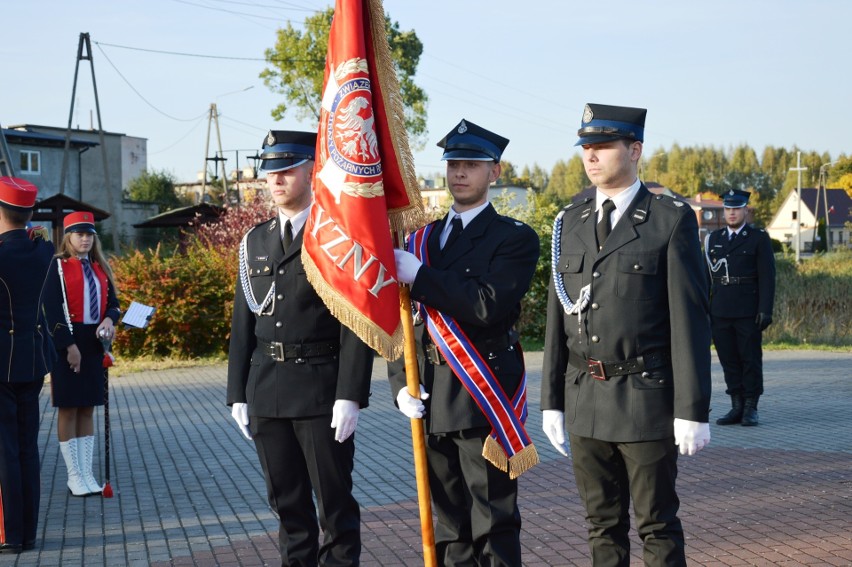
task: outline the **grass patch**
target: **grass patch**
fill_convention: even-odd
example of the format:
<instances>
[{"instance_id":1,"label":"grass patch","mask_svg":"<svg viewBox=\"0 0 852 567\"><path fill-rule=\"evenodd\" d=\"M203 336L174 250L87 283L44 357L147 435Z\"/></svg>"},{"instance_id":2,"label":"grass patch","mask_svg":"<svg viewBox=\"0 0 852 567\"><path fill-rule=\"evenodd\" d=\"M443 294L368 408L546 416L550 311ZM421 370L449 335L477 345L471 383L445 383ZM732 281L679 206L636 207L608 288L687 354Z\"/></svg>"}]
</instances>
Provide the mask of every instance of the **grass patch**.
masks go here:
<instances>
[{"instance_id":1,"label":"grass patch","mask_svg":"<svg viewBox=\"0 0 852 567\"><path fill-rule=\"evenodd\" d=\"M223 363L227 361L227 357L224 355L184 359L180 358L148 357L142 357L130 359L117 358L114 366L110 369L110 378L122 376L138 372L164 370L176 368L182 368L211 365Z\"/></svg>"}]
</instances>

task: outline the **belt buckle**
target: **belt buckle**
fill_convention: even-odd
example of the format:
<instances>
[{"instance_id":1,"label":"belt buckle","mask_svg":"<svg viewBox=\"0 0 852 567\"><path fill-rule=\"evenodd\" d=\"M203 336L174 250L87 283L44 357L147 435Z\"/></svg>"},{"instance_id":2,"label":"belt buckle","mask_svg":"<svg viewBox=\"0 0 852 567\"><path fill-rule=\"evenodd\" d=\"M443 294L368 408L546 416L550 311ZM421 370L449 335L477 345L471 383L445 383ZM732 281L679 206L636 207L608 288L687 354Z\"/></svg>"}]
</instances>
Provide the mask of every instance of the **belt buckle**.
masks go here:
<instances>
[{"instance_id":1,"label":"belt buckle","mask_svg":"<svg viewBox=\"0 0 852 567\"><path fill-rule=\"evenodd\" d=\"M603 362L589 358L587 361L589 374L595 379L604 381L607 380L606 374Z\"/></svg>"},{"instance_id":2,"label":"belt buckle","mask_svg":"<svg viewBox=\"0 0 852 567\"><path fill-rule=\"evenodd\" d=\"M274 361L278 362L282 362L286 360L284 350L283 343L279 342L270 343L270 356Z\"/></svg>"},{"instance_id":3,"label":"belt buckle","mask_svg":"<svg viewBox=\"0 0 852 567\"><path fill-rule=\"evenodd\" d=\"M723 276L721 279L721 285L729 285L730 278L727 276Z\"/></svg>"},{"instance_id":4,"label":"belt buckle","mask_svg":"<svg viewBox=\"0 0 852 567\"><path fill-rule=\"evenodd\" d=\"M432 365L439 366L445 364L445 362L442 357L438 348L434 343L429 343L425 348L426 357Z\"/></svg>"}]
</instances>

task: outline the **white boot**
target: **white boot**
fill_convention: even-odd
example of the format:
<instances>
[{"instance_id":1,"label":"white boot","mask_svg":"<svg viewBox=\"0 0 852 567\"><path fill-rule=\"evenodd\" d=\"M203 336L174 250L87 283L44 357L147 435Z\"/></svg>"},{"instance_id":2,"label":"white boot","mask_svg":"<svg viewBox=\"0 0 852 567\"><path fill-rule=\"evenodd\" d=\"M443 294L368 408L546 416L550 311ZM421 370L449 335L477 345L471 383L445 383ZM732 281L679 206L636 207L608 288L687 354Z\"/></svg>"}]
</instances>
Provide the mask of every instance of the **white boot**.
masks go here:
<instances>
[{"instance_id":1,"label":"white boot","mask_svg":"<svg viewBox=\"0 0 852 567\"><path fill-rule=\"evenodd\" d=\"M78 443L78 463L81 476L90 494L100 494L102 491L102 487L97 481L93 473L93 462L94 436L85 436L77 439Z\"/></svg>"},{"instance_id":2,"label":"white boot","mask_svg":"<svg viewBox=\"0 0 852 567\"><path fill-rule=\"evenodd\" d=\"M78 439L75 438L68 441L59 443L62 454L64 458L68 473L68 478L67 485L72 495L77 497L88 496L91 494L85 482L80 473L78 461Z\"/></svg>"}]
</instances>

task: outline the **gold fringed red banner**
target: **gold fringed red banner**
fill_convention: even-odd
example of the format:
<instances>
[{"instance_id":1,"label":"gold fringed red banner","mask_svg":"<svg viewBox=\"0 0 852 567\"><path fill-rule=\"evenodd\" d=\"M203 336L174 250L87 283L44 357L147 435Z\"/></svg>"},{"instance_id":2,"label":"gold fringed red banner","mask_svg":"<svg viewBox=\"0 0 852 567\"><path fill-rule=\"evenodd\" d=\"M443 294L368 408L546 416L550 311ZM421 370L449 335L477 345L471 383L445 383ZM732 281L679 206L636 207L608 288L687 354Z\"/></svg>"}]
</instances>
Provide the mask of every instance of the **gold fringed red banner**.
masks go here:
<instances>
[{"instance_id":1,"label":"gold fringed red banner","mask_svg":"<svg viewBox=\"0 0 852 567\"><path fill-rule=\"evenodd\" d=\"M334 315L385 358L394 359L402 355L403 340L391 230L409 232L424 223L422 205L404 124L403 106L387 40L384 12L380 0L337 0L329 38L313 181L314 201L305 227L302 259L309 280Z\"/></svg>"}]
</instances>

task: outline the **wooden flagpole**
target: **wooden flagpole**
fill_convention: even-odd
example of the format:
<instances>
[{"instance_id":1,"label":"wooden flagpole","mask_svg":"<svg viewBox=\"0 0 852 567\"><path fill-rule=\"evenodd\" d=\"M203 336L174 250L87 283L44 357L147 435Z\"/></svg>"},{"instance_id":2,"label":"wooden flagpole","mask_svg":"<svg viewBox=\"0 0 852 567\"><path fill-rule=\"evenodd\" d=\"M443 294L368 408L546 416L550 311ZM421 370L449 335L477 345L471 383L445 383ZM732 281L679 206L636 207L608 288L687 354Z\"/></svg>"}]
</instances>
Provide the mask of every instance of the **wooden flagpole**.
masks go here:
<instances>
[{"instance_id":1,"label":"wooden flagpole","mask_svg":"<svg viewBox=\"0 0 852 567\"><path fill-rule=\"evenodd\" d=\"M437 562L431 506L431 498L425 446L425 432L423 418L411 418L412 442L421 527L421 535L425 567L437 567ZM416 398L420 396L419 368L417 360L412 311L409 285L399 284L400 315L403 328L406 383L409 395ZM403 240L398 238L398 243Z\"/></svg>"}]
</instances>

